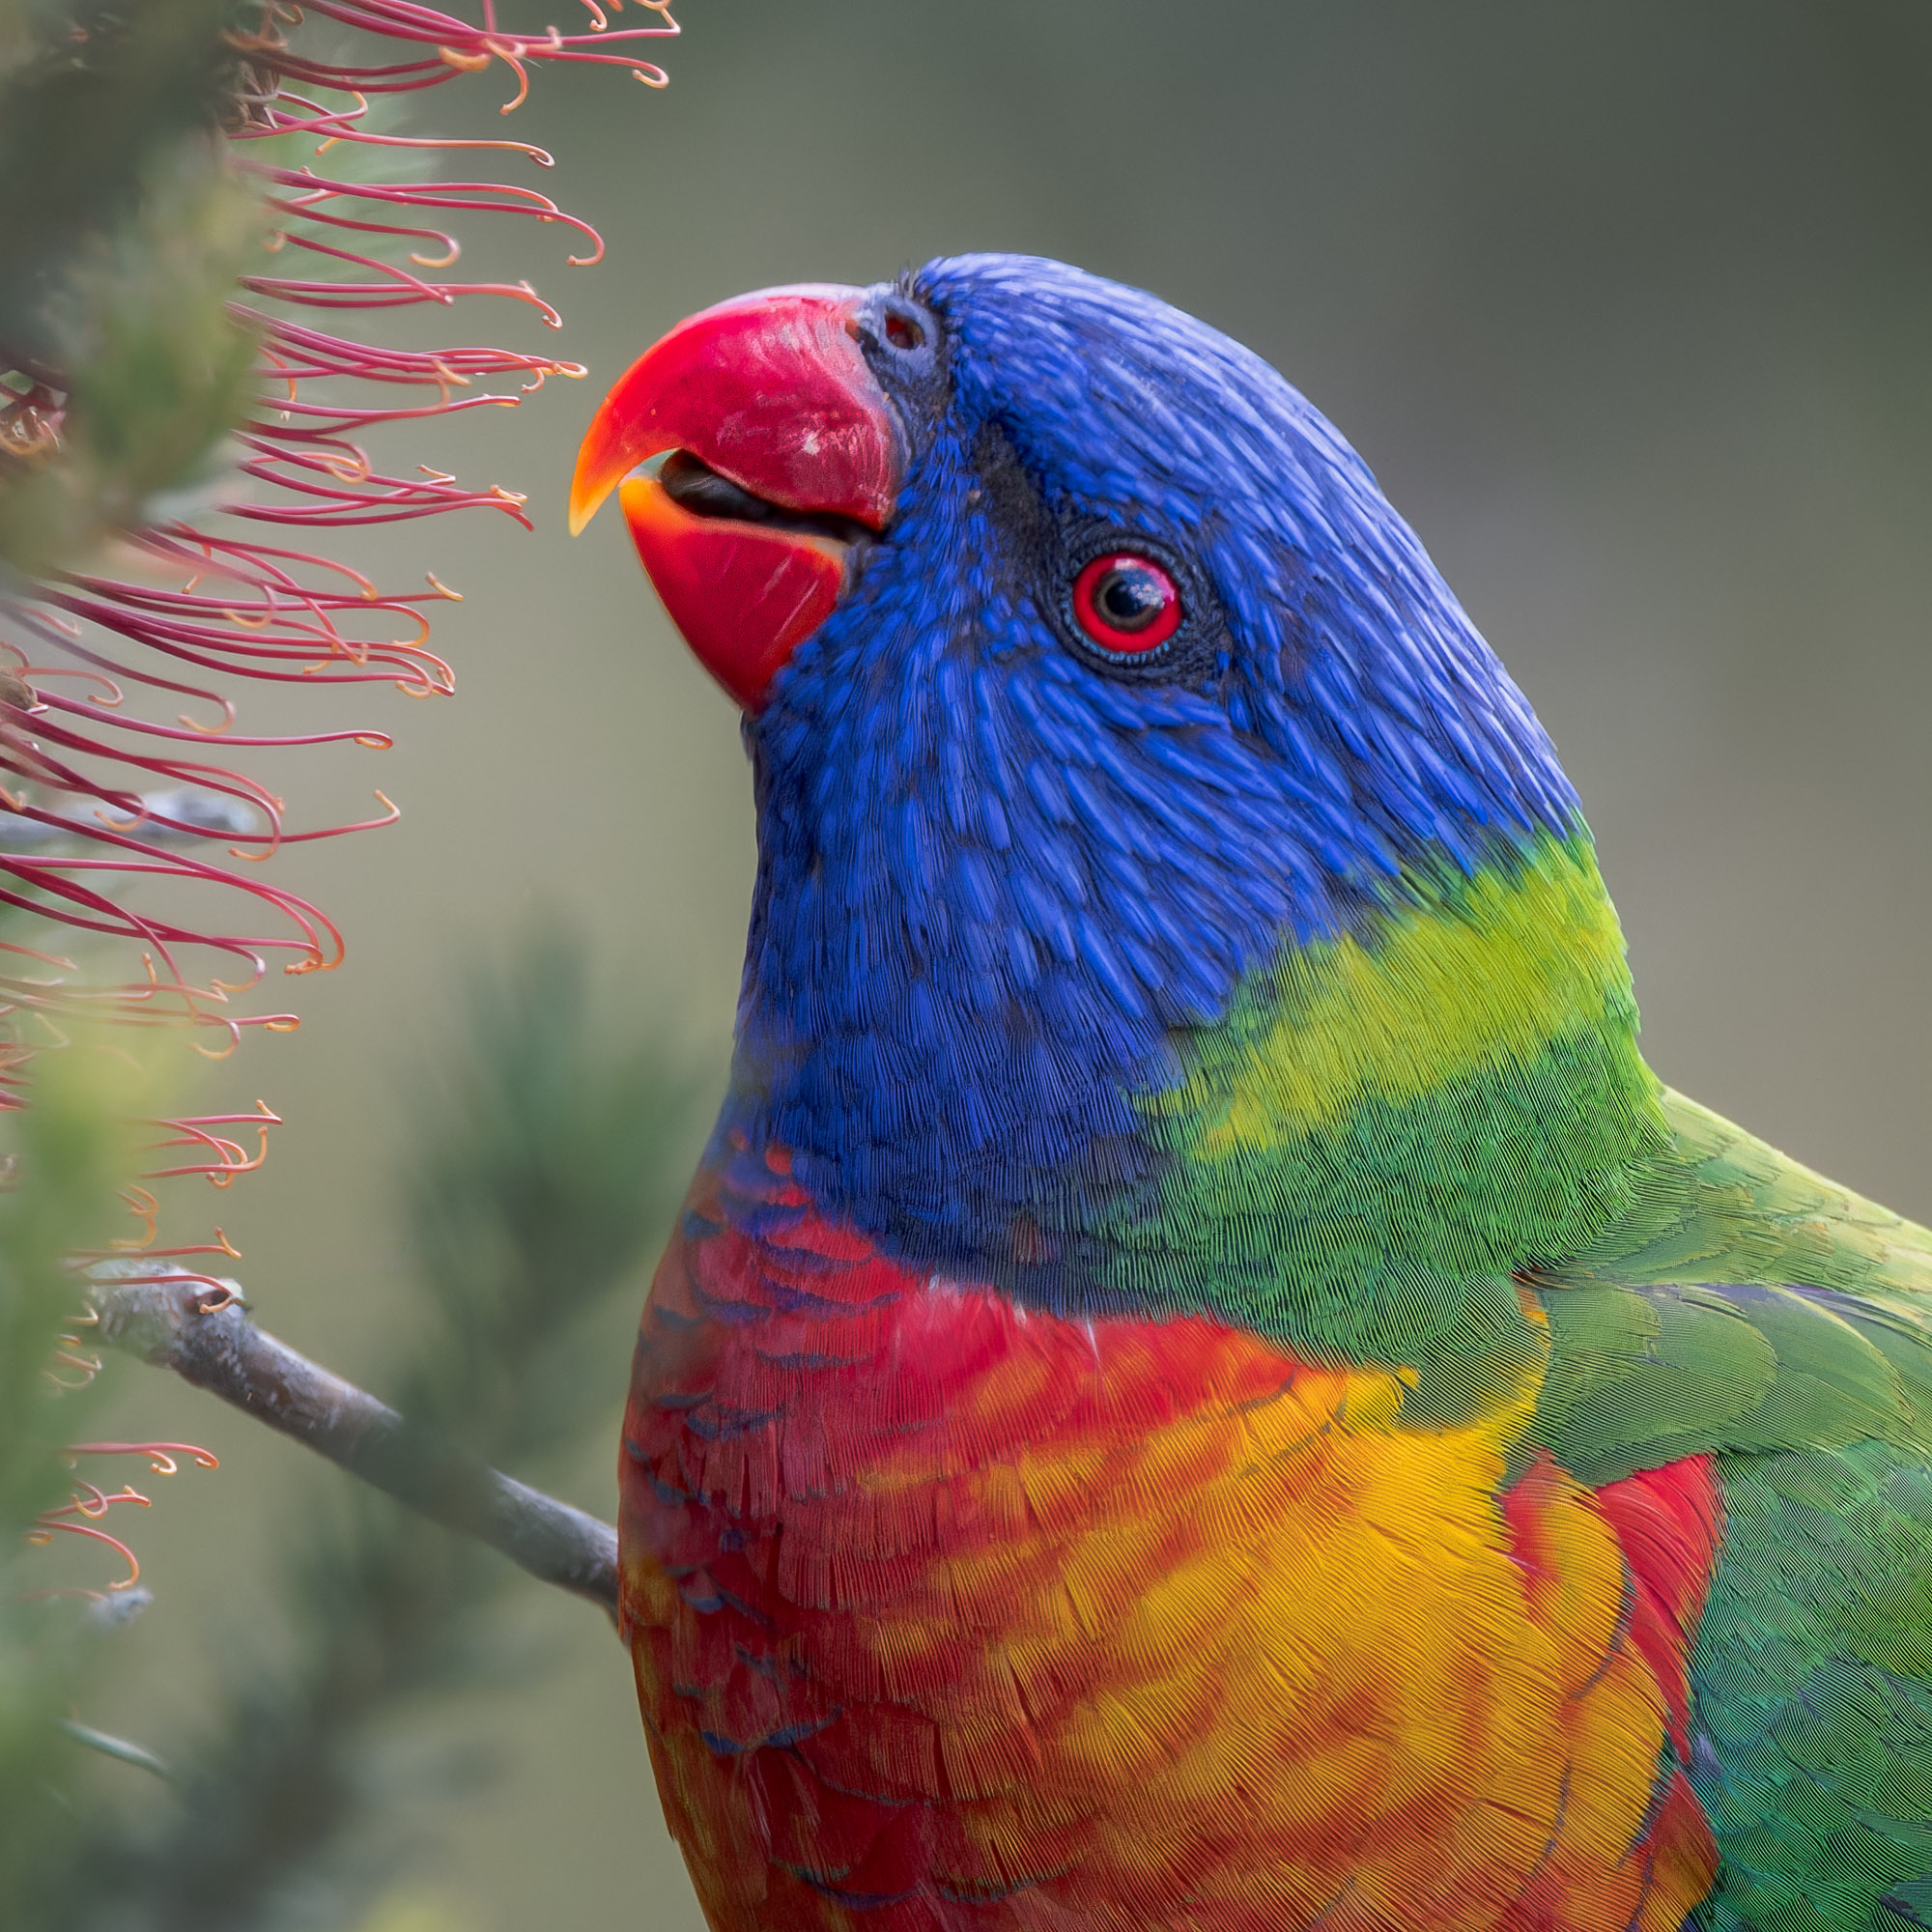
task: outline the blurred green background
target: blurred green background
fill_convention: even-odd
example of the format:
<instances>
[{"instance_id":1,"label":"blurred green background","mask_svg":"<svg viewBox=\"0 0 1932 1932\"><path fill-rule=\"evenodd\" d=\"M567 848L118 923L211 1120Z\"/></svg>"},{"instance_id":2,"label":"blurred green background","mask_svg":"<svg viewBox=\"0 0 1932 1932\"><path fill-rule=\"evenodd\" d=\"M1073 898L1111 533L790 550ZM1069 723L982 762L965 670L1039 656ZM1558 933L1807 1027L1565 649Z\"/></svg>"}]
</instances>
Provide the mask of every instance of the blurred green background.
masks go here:
<instances>
[{"instance_id":1,"label":"blurred green background","mask_svg":"<svg viewBox=\"0 0 1932 1932\"><path fill-rule=\"evenodd\" d=\"M570 542L560 513L575 443L604 384L679 316L744 288L797 279L873 280L942 251L1043 251L1152 289L1243 339L1286 371L1353 440L1536 705L1584 797L1632 943L1651 1058L1665 1077L1814 1164L1910 1213L1932 1218L1932 14L1911 0L1662 4L1078 0L687 0L665 95L597 71L544 74L508 123L498 72L409 102L416 128L541 142L558 162L538 184L606 234L604 267L566 270L563 230L470 226L467 268L535 280L567 313L561 345L593 378L384 445L386 453L530 491L537 533L482 515L371 533L346 554L395 580L431 570L466 593L436 633L463 687L453 703L243 694L242 729L334 717L394 730L393 753L309 753L275 769L300 819L357 816L378 783L406 810L394 830L285 852L275 873L342 922L351 958L338 975L294 983L300 1034L253 1039L206 1094L284 1112L267 1167L224 1196L181 1197L170 1229L221 1219L265 1326L379 1385L408 1302L391 1178L466 960L497 955L532 923L583 932L610 999L658 1019L714 1090L723 1076L753 841L735 716L668 632L613 516ZM455 1703L411 1739L482 1774L423 1808L424 1856L378 1921L389 1931L696 1927L700 1921L656 1806L623 1655L591 1610L533 1585L514 1591L496 1691ZM207 1400L133 1365L117 1367L108 1431L207 1441L225 1466L158 1483L137 1539L157 1602L124 1637L87 1718L140 1738L168 1733L234 1659L276 1650L259 1577L333 1476ZM576 1470L530 1471L608 1516L630 1311L583 1336L581 1399L603 1445ZM556 343L516 307L409 317L409 339ZM396 1802L435 1782L406 1752Z\"/></svg>"}]
</instances>

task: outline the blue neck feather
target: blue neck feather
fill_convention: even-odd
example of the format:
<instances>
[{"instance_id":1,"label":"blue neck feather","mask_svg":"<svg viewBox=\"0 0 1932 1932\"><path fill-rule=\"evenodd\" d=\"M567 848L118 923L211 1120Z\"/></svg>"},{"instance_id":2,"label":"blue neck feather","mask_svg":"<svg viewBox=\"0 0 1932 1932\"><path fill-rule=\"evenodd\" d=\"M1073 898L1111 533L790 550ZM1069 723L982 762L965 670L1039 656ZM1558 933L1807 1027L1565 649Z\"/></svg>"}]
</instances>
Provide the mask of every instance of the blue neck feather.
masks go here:
<instances>
[{"instance_id":1,"label":"blue neck feather","mask_svg":"<svg viewBox=\"0 0 1932 1932\"><path fill-rule=\"evenodd\" d=\"M755 770L760 849L732 1083L720 1129L787 1146L812 1197L911 1262L1013 1281L1046 1237L1080 1231L1155 1188L1161 1157L1143 1137L1129 1097L1178 1078L1189 1031L1216 1024L1240 979L1288 944L1364 928L1415 864L1473 867L1503 844L1576 824L1576 800L1541 729L1409 532L1333 428L1259 358L1148 297L1024 258L980 257L932 264L913 285L948 327L950 407L923 431L893 527L832 619L800 649L747 733ZM1045 506L1149 533L1191 556L1221 602L1227 643L1216 677L1197 689L1115 681L1072 657L1041 615L1038 584L985 473L990 431Z\"/></svg>"}]
</instances>

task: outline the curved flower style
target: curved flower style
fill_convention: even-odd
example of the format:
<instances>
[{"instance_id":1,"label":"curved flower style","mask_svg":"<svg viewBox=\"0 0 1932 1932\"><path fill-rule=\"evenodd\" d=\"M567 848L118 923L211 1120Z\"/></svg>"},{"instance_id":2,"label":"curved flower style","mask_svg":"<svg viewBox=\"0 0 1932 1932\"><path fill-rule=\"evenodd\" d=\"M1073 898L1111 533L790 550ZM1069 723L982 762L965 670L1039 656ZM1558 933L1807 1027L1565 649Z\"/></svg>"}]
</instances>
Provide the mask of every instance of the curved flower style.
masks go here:
<instances>
[{"instance_id":1,"label":"curved flower style","mask_svg":"<svg viewBox=\"0 0 1932 1932\"><path fill-rule=\"evenodd\" d=\"M259 191L279 273L243 273L226 312L258 345L251 404L231 438L242 488L220 492L210 514L128 527L97 567L0 582L0 908L133 944L137 966L110 983L87 982L55 948L25 944L15 916L0 948L0 1106L18 1105L26 1059L77 1013L137 1027L185 1023L210 1036L202 1050L224 1056L248 1027L292 1028L294 1013L235 1009L275 958L293 975L338 964L344 942L327 914L252 869L286 844L391 823L390 801L356 825L303 826L265 783L229 764L232 752L344 742L385 748L386 733L357 728L262 737L238 733L230 679L318 685L384 684L415 698L448 695L453 676L427 645L430 607L457 596L429 574L422 589L383 588L322 547L353 526L485 507L527 525L522 497L498 487L475 489L427 466L412 475L385 474L355 440L372 426L516 403L553 375L582 375L576 363L482 346L400 349L334 333L334 311L435 305L483 294L529 303L554 327L558 316L528 285L442 280L460 251L442 223L453 214L512 213L568 226L583 241L574 266L600 259L600 238L535 190L430 173L451 151L482 149L551 165L543 151L512 140L448 141L372 128L370 98L429 88L501 62L515 79L514 109L539 62L623 67L651 87L667 80L631 43L677 33L665 0L632 0L644 21L616 27L592 0L589 32L507 32L486 0L480 26L407 0L269 0L255 24L224 35L236 65L224 129L231 170ZM27 467L59 458L69 401L60 370L24 366L0 390L0 457ZM313 165L336 150L401 150L423 157L423 174L403 182ZM224 1179L253 1162L191 1122L181 1129L211 1157L184 1168ZM300 30L303 11L331 24L326 52ZM290 151L313 142L312 161L293 165Z\"/></svg>"},{"instance_id":2,"label":"curved flower style","mask_svg":"<svg viewBox=\"0 0 1932 1932\"><path fill-rule=\"evenodd\" d=\"M99 1526L116 1503L131 1503L141 1508L152 1507L152 1499L127 1483L111 1493L84 1478L75 1477L67 1503L40 1512L26 1535L30 1546L46 1547L60 1531L107 1547L123 1561L124 1572L101 1586L62 1584L32 1595L80 1598L99 1604L115 1594L133 1591L139 1582L142 1568L134 1551L124 1539ZM213 1453L193 1444L171 1442L87 1442L70 1445L65 1454L71 1467L83 1457L134 1455L147 1458L150 1474L175 1476L183 1459L202 1469L212 1470L220 1466Z\"/></svg>"}]
</instances>

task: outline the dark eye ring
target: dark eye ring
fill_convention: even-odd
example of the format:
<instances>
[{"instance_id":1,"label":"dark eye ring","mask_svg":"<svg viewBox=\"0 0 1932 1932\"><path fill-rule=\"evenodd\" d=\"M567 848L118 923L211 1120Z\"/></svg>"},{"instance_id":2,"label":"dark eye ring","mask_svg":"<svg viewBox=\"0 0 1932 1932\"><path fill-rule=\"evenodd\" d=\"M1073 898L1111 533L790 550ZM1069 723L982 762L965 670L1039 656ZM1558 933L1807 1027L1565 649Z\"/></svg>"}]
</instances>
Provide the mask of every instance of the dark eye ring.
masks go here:
<instances>
[{"instance_id":1,"label":"dark eye ring","mask_svg":"<svg viewBox=\"0 0 1932 1932\"><path fill-rule=\"evenodd\" d=\"M1128 552L1113 552L1094 556L1080 571L1073 586L1073 615L1091 642L1112 656L1141 657L1161 649L1178 631L1184 616L1179 589L1166 568L1150 556Z\"/></svg>"}]
</instances>

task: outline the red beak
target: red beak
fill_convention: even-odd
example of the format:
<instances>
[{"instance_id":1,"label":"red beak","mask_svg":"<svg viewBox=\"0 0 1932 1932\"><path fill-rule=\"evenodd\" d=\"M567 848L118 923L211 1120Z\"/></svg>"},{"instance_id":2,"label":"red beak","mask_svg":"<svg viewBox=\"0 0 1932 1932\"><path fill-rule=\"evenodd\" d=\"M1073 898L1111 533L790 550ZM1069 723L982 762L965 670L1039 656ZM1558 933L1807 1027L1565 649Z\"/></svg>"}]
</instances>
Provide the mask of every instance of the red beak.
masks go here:
<instances>
[{"instance_id":1,"label":"red beak","mask_svg":"<svg viewBox=\"0 0 1932 1932\"><path fill-rule=\"evenodd\" d=\"M615 486L640 558L670 616L698 658L742 707L754 712L795 647L828 616L847 583L851 538L884 528L897 496L903 467L897 419L858 343L863 290L802 285L742 297L685 321L645 353L607 395L581 446L572 492L570 525L576 534ZM685 453L662 477L638 467L670 450Z\"/></svg>"}]
</instances>

